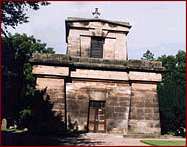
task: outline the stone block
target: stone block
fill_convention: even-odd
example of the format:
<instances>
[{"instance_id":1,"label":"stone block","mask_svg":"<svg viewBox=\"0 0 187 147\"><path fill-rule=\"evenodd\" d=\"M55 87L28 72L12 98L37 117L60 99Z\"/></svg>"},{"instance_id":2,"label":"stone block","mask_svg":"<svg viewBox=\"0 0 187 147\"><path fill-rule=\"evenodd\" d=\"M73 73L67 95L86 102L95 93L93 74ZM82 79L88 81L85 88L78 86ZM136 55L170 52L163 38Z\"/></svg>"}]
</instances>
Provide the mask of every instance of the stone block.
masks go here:
<instances>
[{"instance_id":1,"label":"stone block","mask_svg":"<svg viewBox=\"0 0 187 147\"><path fill-rule=\"evenodd\" d=\"M113 115L113 119L117 120L120 119L125 119L125 113L118 112L114 112Z\"/></svg>"},{"instance_id":2,"label":"stone block","mask_svg":"<svg viewBox=\"0 0 187 147\"><path fill-rule=\"evenodd\" d=\"M113 133L115 133L120 134L118 133L122 134L120 133L124 134L122 133L127 133L128 128L126 127L128 127L127 122L127 120L122 120L118 119L118 120L111 119L107 119L106 123L107 121L107 131Z\"/></svg>"},{"instance_id":3,"label":"stone block","mask_svg":"<svg viewBox=\"0 0 187 147\"><path fill-rule=\"evenodd\" d=\"M154 107L153 110L154 113L159 113L159 107Z\"/></svg>"},{"instance_id":4,"label":"stone block","mask_svg":"<svg viewBox=\"0 0 187 147\"><path fill-rule=\"evenodd\" d=\"M138 100L138 98L141 99L157 99L156 96L157 98L156 89L151 89L153 90L147 89L143 89L141 86L139 89L135 90L134 91L132 87L132 94L131 95L132 97L136 97ZM143 84L142 86L144 86Z\"/></svg>"},{"instance_id":5,"label":"stone block","mask_svg":"<svg viewBox=\"0 0 187 147\"><path fill-rule=\"evenodd\" d=\"M33 68L32 73L35 74L49 75L64 76L68 76L69 71L69 67L63 67L53 66L39 65L34 65Z\"/></svg>"},{"instance_id":6,"label":"stone block","mask_svg":"<svg viewBox=\"0 0 187 147\"><path fill-rule=\"evenodd\" d=\"M81 53L80 56L83 57L89 57L90 55L90 51L91 45L90 47L91 43L91 37L89 36L80 36L80 43L81 41L80 45L81 43L80 49Z\"/></svg>"},{"instance_id":7,"label":"stone block","mask_svg":"<svg viewBox=\"0 0 187 147\"><path fill-rule=\"evenodd\" d=\"M130 95L122 95L120 96L116 95L116 99L120 102L123 102L130 101Z\"/></svg>"},{"instance_id":8,"label":"stone block","mask_svg":"<svg viewBox=\"0 0 187 147\"><path fill-rule=\"evenodd\" d=\"M112 99L108 100L107 104L111 106L119 106L121 104L119 102L112 97L113 98L109 97Z\"/></svg>"},{"instance_id":9,"label":"stone block","mask_svg":"<svg viewBox=\"0 0 187 147\"><path fill-rule=\"evenodd\" d=\"M139 115L143 115L144 113L144 109L142 108L137 108L137 114Z\"/></svg>"},{"instance_id":10,"label":"stone block","mask_svg":"<svg viewBox=\"0 0 187 147\"><path fill-rule=\"evenodd\" d=\"M153 120L153 113L145 113L145 119L148 120Z\"/></svg>"},{"instance_id":11,"label":"stone block","mask_svg":"<svg viewBox=\"0 0 187 147\"><path fill-rule=\"evenodd\" d=\"M114 112L114 107L108 106L106 106L106 117L109 118L113 118L114 114L115 110Z\"/></svg>"},{"instance_id":12,"label":"stone block","mask_svg":"<svg viewBox=\"0 0 187 147\"><path fill-rule=\"evenodd\" d=\"M136 119L137 117L137 115L135 114L130 114L130 119Z\"/></svg>"},{"instance_id":13,"label":"stone block","mask_svg":"<svg viewBox=\"0 0 187 147\"><path fill-rule=\"evenodd\" d=\"M139 98L139 97L132 96L130 102L131 100L131 103L132 105L137 102L144 102L143 98Z\"/></svg>"},{"instance_id":14,"label":"stone block","mask_svg":"<svg viewBox=\"0 0 187 147\"><path fill-rule=\"evenodd\" d=\"M155 128L159 128L160 130L160 122L156 123L154 125Z\"/></svg>"},{"instance_id":15,"label":"stone block","mask_svg":"<svg viewBox=\"0 0 187 147\"><path fill-rule=\"evenodd\" d=\"M53 109L64 109L64 103L54 103L53 105Z\"/></svg>"},{"instance_id":16,"label":"stone block","mask_svg":"<svg viewBox=\"0 0 187 147\"><path fill-rule=\"evenodd\" d=\"M137 115L136 113L136 120L144 120L145 118L145 117L142 113L138 113Z\"/></svg>"},{"instance_id":17,"label":"stone block","mask_svg":"<svg viewBox=\"0 0 187 147\"><path fill-rule=\"evenodd\" d=\"M140 72L130 71L129 74L129 79L132 80L148 81L161 81L162 77L160 73L156 73L146 72Z\"/></svg>"},{"instance_id":18,"label":"stone block","mask_svg":"<svg viewBox=\"0 0 187 147\"><path fill-rule=\"evenodd\" d=\"M62 98L55 98L57 99L52 99L51 102L56 103L64 103L64 98L60 99Z\"/></svg>"},{"instance_id":19,"label":"stone block","mask_svg":"<svg viewBox=\"0 0 187 147\"><path fill-rule=\"evenodd\" d=\"M144 107L145 113L154 113L154 112L153 108L149 108L145 107L145 109Z\"/></svg>"},{"instance_id":20,"label":"stone block","mask_svg":"<svg viewBox=\"0 0 187 147\"><path fill-rule=\"evenodd\" d=\"M159 113L154 113L153 118L153 120L159 120L160 118Z\"/></svg>"},{"instance_id":21,"label":"stone block","mask_svg":"<svg viewBox=\"0 0 187 147\"><path fill-rule=\"evenodd\" d=\"M130 105L130 101L122 101L124 102L120 102L119 105L119 106L123 107L128 106Z\"/></svg>"},{"instance_id":22,"label":"stone block","mask_svg":"<svg viewBox=\"0 0 187 147\"><path fill-rule=\"evenodd\" d=\"M127 107L114 107L114 112L123 112L121 113L126 112L128 111Z\"/></svg>"},{"instance_id":23,"label":"stone block","mask_svg":"<svg viewBox=\"0 0 187 147\"><path fill-rule=\"evenodd\" d=\"M77 91L74 95L75 98L80 99L88 99L89 97L89 95L87 91Z\"/></svg>"},{"instance_id":24,"label":"stone block","mask_svg":"<svg viewBox=\"0 0 187 147\"><path fill-rule=\"evenodd\" d=\"M103 58L106 59L115 59L115 45L116 39L114 38L106 38L105 41L103 49Z\"/></svg>"},{"instance_id":25,"label":"stone block","mask_svg":"<svg viewBox=\"0 0 187 147\"><path fill-rule=\"evenodd\" d=\"M94 70L80 69L75 70L77 71L71 72L71 77L87 78L100 79L109 79L113 80L111 79L116 80L128 80L128 76L127 72L122 72L112 71L108 71Z\"/></svg>"},{"instance_id":26,"label":"stone block","mask_svg":"<svg viewBox=\"0 0 187 147\"><path fill-rule=\"evenodd\" d=\"M136 120L133 119L129 120L129 131L127 132L131 133L129 132L134 133L135 133L139 134L137 133L149 134L153 134L157 133L160 134L160 130L161 132L160 128L156 128L154 124L158 122L157 121L151 120L140 120L142 121Z\"/></svg>"},{"instance_id":27,"label":"stone block","mask_svg":"<svg viewBox=\"0 0 187 147\"><path fill-rule=\"evenodd\" d=\"M153 103L153 101L148 99L148 100L145 101L145 106L150 107L148 106L152 107L155 103Z\"/></svg>"},{"instance_id":28,"label":"stone block","mask_svg":"<svg viewBox=\"0 0 187 147\"><path fill-rule=\"evenodd\" d=\"M89 92L89 96L90 100L98 100L105 101L106 99L106 92L104 91L102 91L98 89L99 90L90 90Z\"/></svg>"},{"instance_id":29,"label":"stone block","mask_svg":"<svg viewBox=\"0 0 187 147\"><path fill-rule=\"evenodd\" d=\"M77 101L73 100L67 100L66 104L67 102L67 110L68 112L77 111L80 107L79 103Z\"/></svg>"},{"instance_id":30,"label":"stone block","mask_svg":"<svg viewBox=\"0 0 187 147\"><path fill-rule=\"evenodd\" d=\"M140 101L136 102L130 104L133 106L138 107L144 107L145 106L144 102Z\"/></svg>"},{"instance_id":31,"label":"stone block","mask_svg":"<svg viewBox=\"0 0 187 147\"><path fill-rule=\"evenodd\" d=\"M46 88L48 89L46 90L53 89L51 90L55 90L59 89L58 92L63 92L60 94L63 94L64 88L64 79L59 79L45 78L40 78L38 77L36 81L36 88L40 90L42 90ZM55 91L54 93L56 93Z\"/></svg>"},{"instance_id":32,"label":"stone block","mask_svg":"<svg viewBox=\"0 0 187 147\"><path fill-rule=\"evenodd\" d=\"M144 90L147 91L154 91L152 92L156 91L157 85L155 84L146 84L136 83L132 83L132 90L135 91ZM143 91L141 91L141 92L142 92Z\"/></svg>"}]
</instances>

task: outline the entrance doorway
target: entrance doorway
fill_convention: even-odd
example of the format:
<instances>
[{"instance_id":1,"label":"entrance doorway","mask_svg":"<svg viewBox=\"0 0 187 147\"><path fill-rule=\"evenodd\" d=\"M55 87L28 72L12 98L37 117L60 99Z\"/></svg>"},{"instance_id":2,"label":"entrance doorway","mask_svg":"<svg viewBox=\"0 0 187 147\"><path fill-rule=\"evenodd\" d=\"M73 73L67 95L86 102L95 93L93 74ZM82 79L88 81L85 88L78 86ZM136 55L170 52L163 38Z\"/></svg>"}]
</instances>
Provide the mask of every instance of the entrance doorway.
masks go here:
<instances>
[{"instance_id":1,"label":"entrance doorway","mask_svg":"<svg viewBox=\"0 0 187 147\"><path fill-rule=\"evenodd\" d=\"M106 132L106 124L105 109L105 101L100 101L90 100L89 105L88 123L88 128L89 132Z\"/></svg>"}]
</instances>

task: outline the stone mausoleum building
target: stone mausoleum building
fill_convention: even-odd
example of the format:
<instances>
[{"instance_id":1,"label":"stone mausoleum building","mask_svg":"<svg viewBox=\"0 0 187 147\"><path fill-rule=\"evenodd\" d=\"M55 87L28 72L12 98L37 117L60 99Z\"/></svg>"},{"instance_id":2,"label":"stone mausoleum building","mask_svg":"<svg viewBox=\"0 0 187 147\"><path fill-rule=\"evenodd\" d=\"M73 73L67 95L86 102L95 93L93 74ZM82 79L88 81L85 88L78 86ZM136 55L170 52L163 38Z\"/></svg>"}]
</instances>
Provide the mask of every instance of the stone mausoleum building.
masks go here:
<instances>
[{"instance_id":1,"label":"stone mausoleum building","mask_svg":"<svg viewBox=\"0 0 187 147\"><path fill-rule=\"evenodd\" d=\"M74 18L70 17L65 21L66 27L66 33L67 51L66 55L58 54L35 54L31 60L33 67L33 73L36 77L36 88L41 90L45 88L53 104L53 111L55 111L62 114L62 120L64 120L68 126L69 118L73 122L77 122L78 126L78 130L84 130L90 132L97 132L118 133L126 135L131 134L160 134L160 129L159 108L157 94L157 83L161 81L161 72L164 70L160 62L155 61L133 60L128 60L127 43L127 36L130 30L131 26L128 22L112 21L96 18L91 19L79 18Z\"/></svg>"}]
</instances>

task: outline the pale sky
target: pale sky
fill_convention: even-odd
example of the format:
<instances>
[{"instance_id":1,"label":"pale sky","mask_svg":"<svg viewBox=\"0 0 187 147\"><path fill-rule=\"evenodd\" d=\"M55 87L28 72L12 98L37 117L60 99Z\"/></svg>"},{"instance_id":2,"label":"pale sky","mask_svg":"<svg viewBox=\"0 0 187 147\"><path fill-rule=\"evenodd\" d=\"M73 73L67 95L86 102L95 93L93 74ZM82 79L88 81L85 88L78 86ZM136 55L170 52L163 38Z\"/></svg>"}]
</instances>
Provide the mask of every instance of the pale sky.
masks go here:
<instances>
[{"instance_id":1,"label":"pale sky","mask_svg":"<svg viewBox=\"0 0 187 147\"><path fill-rule=\"evenodd\" d=\"M57 2L53 1L49 6L41 7L38 11L28 10L29 21L31 22L24 24L20 25L14 30L10 29L12 33L18 32L19 33L25 33L29 35L34 35L35 38L39 39L43 42L47 43L47 47L52 47L55 49L56 53L60 53L64 54L66 50L65 33L65 19L72 16L74 17L93 18L92 11L97 7L101 13L101 18L111 20L125 21L129 22L132 26L129 33L127 37L128 39L127 43L129 59L140 59L147 48L154 53L156 57L166 54L167 55L175 55L179 49L184 51L186 48L186 41L185 37L186 27L186 23L185 2L181 2L177 1L173 2L172 1L166 2L152 2L154 1L146 2L141 2L133 1L135 2L121 1L105 1L101 2L97 1L93 2L78 1L66 2L65 1Z\"/></svg>"}]
</instances>

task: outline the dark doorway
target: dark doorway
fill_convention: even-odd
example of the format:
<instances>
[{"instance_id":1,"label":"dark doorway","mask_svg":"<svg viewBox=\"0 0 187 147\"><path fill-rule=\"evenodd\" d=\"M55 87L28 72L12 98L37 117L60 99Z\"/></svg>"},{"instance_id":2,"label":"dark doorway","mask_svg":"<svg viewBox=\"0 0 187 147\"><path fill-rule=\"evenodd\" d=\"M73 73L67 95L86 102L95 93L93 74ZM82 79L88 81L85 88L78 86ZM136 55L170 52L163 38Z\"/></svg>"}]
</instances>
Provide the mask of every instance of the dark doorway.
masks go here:
<instances>
[{"instance_id":1,"label":"dark doorway","mask_svg":"<svg viewBox=\"0 0 187 147\"><path fill-rule=\"evenodd\" d=\"M98 101L90 100L89 104L89 108L88 127L89 132L106 132L106 124L105 109L105 101Z\"/></svg>"}]
</instances>

